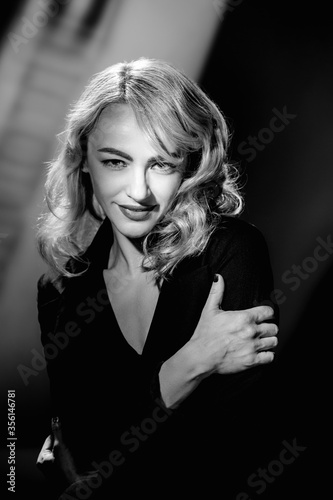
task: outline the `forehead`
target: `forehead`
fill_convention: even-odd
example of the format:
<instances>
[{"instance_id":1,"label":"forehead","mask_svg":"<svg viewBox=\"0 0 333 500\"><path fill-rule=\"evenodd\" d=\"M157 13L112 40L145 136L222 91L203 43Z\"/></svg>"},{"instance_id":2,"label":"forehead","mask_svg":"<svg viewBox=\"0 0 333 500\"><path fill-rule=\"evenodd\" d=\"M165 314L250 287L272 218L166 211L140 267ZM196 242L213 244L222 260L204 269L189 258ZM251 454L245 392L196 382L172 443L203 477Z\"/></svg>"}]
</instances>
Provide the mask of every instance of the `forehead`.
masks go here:
<instances>
[{"instance_id":1,"label":"forehead","mask_svg":"<svg viewBox=\"0 0 333 500\"><path fill-rule=\"evenodd\" d=\"M130 106L125 104L114 104L106 107L101 113L89 137L94 142L101 142L104 138L108 138L110 136L119 136L123 135L128 136L134 131L139 132L139 126L134 112Z\"/></svg>"},{"instance_id":2,"label":"forehead","mask_svg":"<svg viewBox=\"0 0 333 500\"><path fill-rule=\"evenodd\" d=\"M91 145L96 147L111 141L127 145L129 147L131 141L139 142L148 144L156 150L156 146L138 121L136 114L130 105L123 103L116 103L108 106L102 111L88 139ZM167 138L164 132L160 130L158 135L166 148L171 154L176 150L175 146L171 140Z\"/></svg>"}]
</instances>

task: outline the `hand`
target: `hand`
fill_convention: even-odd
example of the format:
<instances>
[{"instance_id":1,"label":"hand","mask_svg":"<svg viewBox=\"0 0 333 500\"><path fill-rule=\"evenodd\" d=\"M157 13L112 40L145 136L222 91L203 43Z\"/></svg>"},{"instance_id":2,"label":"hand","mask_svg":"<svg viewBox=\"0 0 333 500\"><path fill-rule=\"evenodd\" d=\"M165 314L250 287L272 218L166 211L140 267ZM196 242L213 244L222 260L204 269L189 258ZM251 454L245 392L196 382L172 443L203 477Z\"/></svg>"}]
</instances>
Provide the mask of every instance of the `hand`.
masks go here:
<instances>
[{"instance_id":1,"label":"hand","mask_svg":"<svg viewBox=\"0 0 333 500\"><path fill-rule=\"evenodd\" d=\"M277 336L278 328L275 324L265 322L274 318L274 310L269 306L259 306L244 310L232 311L225 311L220 308L224 291L224 281L221 275L217 275L218 281L213 283L196 329L190 341L201 363L205 366L204 372L207 376L212 373L226 374L239 372L255 366L272 362L275 354L271 351L278 343Z\"/></svg>"},{"instance_id":2,"label":"hand","mask_svg":"<svg viewBox=\"0 0 333 500\"><path fill-rule=\"evenodd\" d=\"M68 449L64 443L62 435L61 426L58 418L52 419L52 434L47 437L38 456L36 465L46 477L49 480L61 489L78 480L79 477L76 471L73 459Z\"/></svg>"}]
</instances>

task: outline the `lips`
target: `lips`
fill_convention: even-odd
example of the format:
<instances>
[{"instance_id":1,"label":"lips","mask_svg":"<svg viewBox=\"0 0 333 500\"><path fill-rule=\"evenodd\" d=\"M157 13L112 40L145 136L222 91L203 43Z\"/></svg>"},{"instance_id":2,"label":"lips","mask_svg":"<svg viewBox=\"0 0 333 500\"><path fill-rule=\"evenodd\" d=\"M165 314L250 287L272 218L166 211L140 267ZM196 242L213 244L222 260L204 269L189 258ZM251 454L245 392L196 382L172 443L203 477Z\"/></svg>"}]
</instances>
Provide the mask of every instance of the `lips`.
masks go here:
<instances>
[{"instance_id":1,"label":"lips","mask_svg":"<svg viewBox=\"0 0 333 500\"><path fill-rule=\"evenodd\" d=\"M151 216L151 212L153 211L156 206L156 205L141 206L131 205L118 205L121 212L129 219L135 221L142 221L147 219Z\"/></svg>"}]
</instances>

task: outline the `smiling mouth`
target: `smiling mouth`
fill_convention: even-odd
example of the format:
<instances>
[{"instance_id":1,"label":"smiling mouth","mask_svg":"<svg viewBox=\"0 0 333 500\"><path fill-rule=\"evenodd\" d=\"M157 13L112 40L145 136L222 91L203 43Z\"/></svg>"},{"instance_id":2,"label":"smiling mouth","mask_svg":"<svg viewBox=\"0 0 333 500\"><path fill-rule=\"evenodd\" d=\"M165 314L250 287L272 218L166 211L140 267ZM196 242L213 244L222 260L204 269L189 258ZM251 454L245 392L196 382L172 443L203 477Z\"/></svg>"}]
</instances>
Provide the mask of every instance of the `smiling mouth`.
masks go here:
<instances>
[{"instance_id":1,"label":"smiling mouth","mask_svg":"<svg viewBox=\"0 0 333 500\"><path fill-rule=\"evenodd\" d=\"M148 219L150 217L151 213L157 205L142 206L126 205L118 205L122 213L129 219L135 221L140 221Z\"/></svg>"},{"instance_id":2,"label":"smiling mouth","mask_svg":"<svg viewBox=\"0 0 333 500\"><path fill-rule=\"evenodd\" d=\"M119 205L119 207L125 209L129 211L138 212L143 212L152 211L156 206L157 205L141 206L123 205Z\"/></svg>"}]
</instances>

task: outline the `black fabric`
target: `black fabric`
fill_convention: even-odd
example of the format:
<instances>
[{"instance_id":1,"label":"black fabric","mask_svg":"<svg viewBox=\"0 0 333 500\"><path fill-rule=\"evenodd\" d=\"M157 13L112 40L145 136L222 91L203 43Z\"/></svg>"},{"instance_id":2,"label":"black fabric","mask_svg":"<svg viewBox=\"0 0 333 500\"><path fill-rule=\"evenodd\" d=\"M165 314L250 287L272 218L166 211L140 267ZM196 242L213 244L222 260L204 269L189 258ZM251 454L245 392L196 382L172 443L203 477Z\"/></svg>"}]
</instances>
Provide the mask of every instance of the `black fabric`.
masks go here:
<instances>
[{"instance_id":1,"label":"black fabric","mask_svg":"<svg viewBox=\"0 0 333 500\"><path fill-rule=\"evenodd\" d=\"M127 343L120 330L108 298L102 272L106 268L113 239L110 221L105 219L84 257L90 262L89 270L81 276L65 280L65 290L60 293L44 275L38 282L38 310L45 356L47 361L54 415L60 417L64 438L80 473L98 470L98 464L104 464L97 479L88 481L79 491L74 485L67 493L67 498L80 498L89 490L89 498L106 498L109 493L143 495L147 498L155 498L162 487L165 492L196 493L197 487L205 485L208 491L216 491L217 486L227 495L238 494L241 478L251 473L261 444L260 435L264 436L269 415L262 413L266 387L262 385L262 374L269 373L269 367L254 368L234 375L213 375L204 380L194 392L175 410L167 410L160 399L158 378L159 366L190 339L198 322L216 272L221 273L226 284L222 308L226 310L246 309L270 301L273 286L272 273L266 243L259 229L241 220L225 216L212 236L203 255L180 262L171 278L163 283L153 319L141 356Z\"/></svg>"}]
</instances>

